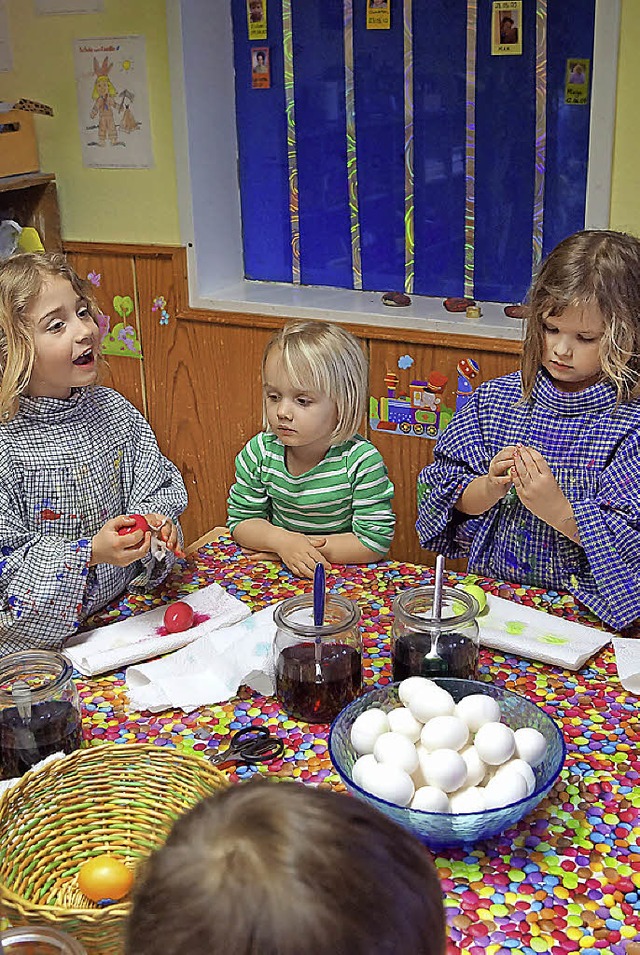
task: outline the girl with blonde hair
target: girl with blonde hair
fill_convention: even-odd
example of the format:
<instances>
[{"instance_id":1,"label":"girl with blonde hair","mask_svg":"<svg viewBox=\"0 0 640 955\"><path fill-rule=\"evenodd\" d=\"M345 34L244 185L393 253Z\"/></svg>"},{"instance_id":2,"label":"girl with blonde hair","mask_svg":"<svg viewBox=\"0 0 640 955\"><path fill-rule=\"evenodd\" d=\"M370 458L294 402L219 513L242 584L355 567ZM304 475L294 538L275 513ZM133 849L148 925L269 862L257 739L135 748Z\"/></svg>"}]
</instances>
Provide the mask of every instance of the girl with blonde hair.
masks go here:
<instances>
[{"instance_id":1,"label":"girl with blonde hair","mask_svg":"<svg viewBox=\"0 0 640 955\"><path fill-rule=\"evenodd\" d=\"M379 451L356 432L366 410L368 378L366 358L358 341L340 326L322 322L293 322L276 333L265 348L262 367L265 430L252 438L236 458L236 478L228 499L228 524L234 538L243 548L276 554L297 576L312 577L316 564L370 563L385 557L392 541L395 518L390 506L394 491Z\"/></svg>"},{"instance_id":2,"label":"girl with blonde hair","mask_svg":"<svg viewBox=\"0 0 640 955\"><path fill-rule=\"evenodd\" d=\"M147 589L161 582L171 569L182 538L177 519L187 504L185 487L177 468L160 453L153 431L136 409L116 391L95 385L100 351L99 311L89 288L59 254L21 254L0 262L0 655L29 648L59 648L87 617L132 585ZM143 515L165 542L168 553L151 554L151 533L137 528L131 513Z\"/></svg>"}]
</instances>

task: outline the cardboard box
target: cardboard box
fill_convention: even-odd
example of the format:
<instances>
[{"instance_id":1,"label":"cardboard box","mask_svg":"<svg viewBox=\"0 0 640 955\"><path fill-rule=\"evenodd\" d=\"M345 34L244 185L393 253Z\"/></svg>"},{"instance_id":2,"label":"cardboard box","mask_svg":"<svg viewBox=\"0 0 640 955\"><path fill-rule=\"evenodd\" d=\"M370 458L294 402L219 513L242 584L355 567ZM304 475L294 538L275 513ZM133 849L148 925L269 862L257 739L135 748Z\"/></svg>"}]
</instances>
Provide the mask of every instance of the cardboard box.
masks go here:
<instances>
[{"instance_id":1,"label":"cardboard box","mask_svg":"<svg viewBox=\"0 0 640 955\"><path fill-rule=\"evenodd\" d=\"M21 100L14 104L0 103L0 177L20 175L39 171L40 165L33 116L35 112L50 115L54 114L50 106L27 100Z\"/></svg>"}]
</instances>

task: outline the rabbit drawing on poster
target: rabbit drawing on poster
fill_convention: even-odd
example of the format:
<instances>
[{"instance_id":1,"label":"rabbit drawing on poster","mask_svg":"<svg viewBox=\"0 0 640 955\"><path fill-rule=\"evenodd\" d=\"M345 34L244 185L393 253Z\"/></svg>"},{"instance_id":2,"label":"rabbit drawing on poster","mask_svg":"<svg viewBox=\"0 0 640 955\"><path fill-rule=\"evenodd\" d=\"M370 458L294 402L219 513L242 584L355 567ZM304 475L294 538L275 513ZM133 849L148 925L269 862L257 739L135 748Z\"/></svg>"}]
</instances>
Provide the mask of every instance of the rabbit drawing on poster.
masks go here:
<instances>
[{"instance_id":1,"label":"rabbit drawing on poster","mask_svg":"<svg viewBox=\"0 0 640 955\"><path fill-rule=\"evenodd\" d=\"M118 135L114 118L115 97L116 91L109 77L109 73L113 66L106 56L100 66L95 56L93 60L94 73L96 77L92 94L94 105L91 111L91 118L98 117L98 137L100 146L105 146L107 136L113 146L118 142Z\"/></svg>"}]
</instances>

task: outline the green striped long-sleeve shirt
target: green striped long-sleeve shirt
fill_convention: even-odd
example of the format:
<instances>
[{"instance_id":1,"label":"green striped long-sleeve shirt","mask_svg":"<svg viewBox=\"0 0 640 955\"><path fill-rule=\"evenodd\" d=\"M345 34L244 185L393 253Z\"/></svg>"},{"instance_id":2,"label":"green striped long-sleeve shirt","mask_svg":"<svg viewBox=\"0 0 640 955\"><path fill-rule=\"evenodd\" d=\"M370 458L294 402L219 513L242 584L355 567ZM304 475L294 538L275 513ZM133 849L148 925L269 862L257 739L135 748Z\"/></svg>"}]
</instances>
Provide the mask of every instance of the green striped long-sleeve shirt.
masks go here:
<instances>
[{"instance_id":1,"label":"green striped long-sleeve shirt","mask_svg":"<svg viewBox=\"0 0 640 955\"><path fill-rule=\"evenodd\" d=\"M232 530L242 521L254 518L261 518L287 530L306 534L321 535L353 532L363 545L380 554L387 553L393 537L395 517L390 507L394 489L379 451L368 441L357 435L336 446L330 447L322 461L308 472L298 476L291 475L286 468L284 446L278 437L271 433L262 432L251 438L236 458L236 478L228 498L228 526Z\"/></svg>"}]
</instances>

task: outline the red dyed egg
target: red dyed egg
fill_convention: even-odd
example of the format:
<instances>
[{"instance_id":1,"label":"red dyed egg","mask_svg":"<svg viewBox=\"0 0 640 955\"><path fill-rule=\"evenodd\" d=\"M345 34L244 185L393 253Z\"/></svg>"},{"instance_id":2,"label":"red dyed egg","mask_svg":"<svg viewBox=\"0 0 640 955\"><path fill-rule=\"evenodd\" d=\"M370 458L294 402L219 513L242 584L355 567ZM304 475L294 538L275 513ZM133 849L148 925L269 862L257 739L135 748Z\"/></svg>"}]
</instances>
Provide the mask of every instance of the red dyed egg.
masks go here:
<instances>
[{"instance_id":1,"label":"red dyed egg","mask_svg":"<svg viewBox=\"0 0 640 955\"><path fill-rule=\"evenodd\" d=\"M164 614L164 626L169 633L177 633L185 631L193 625L194 619L194 611L190 605L182 601L178 601L167 608Z\"/></svg>"},{"instance_id":2,"label":"red dyed egg","mask_svg":"<svg viewBox=\"0 0 640 955\"><path fill-rule=\"evenodd\" d=\"M144 516L136 514L126 515L136 523L134 524L123 527L118 530L119 535L125 535L130 534L137 530L141 530L144 532L150 531L149 524Z\"/></svg>"}]
</instances>

